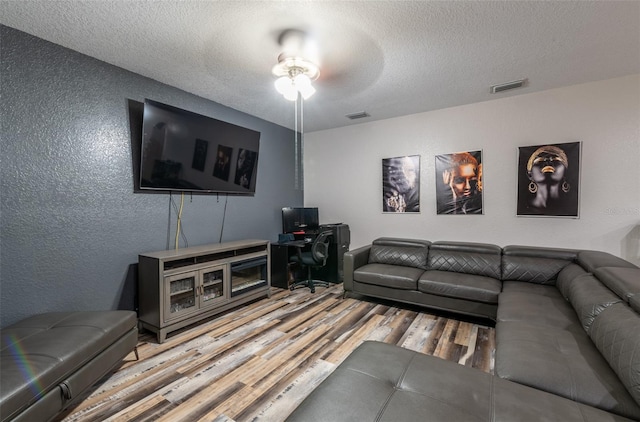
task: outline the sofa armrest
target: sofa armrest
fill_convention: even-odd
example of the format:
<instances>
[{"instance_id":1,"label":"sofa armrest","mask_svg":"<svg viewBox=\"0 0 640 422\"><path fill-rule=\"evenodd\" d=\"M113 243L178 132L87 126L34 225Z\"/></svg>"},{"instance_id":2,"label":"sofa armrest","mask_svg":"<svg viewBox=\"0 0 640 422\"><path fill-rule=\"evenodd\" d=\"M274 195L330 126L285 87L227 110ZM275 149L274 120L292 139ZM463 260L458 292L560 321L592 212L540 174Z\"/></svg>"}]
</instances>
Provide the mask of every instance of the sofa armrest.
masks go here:
<instances>
[{"instance_id":1,"label":"sofa armrest","mask_svg":"<svg viewBox=\"0 0 640 422\"><path fill-rule=\"evenodd\" d=\"M369 254L371 249L371 245L367 245L347 252L344 255L344 278L343 285L344 291L353 291L353 276L355 270L367 264L369 259Z\"/></svg>"}]
</instances>

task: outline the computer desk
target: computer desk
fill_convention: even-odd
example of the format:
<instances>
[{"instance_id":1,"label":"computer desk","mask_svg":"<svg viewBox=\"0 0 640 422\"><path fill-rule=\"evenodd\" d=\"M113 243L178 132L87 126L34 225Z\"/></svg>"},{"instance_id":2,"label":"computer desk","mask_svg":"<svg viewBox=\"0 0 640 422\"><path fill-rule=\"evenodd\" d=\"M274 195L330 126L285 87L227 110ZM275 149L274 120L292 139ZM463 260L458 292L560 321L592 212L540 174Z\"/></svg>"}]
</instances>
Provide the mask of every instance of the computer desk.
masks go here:
<instances>
[{"instance_id":1,"label":"computer desk","mask_svg":"<svg viewBox=\"0 0 640 422\"><path fill-rule=\"evenodd\" d=\"M289 262L290 256L297 254L297 250L303 250L306 248L310 248L313 242L302 239L276 243L271 243L271 286L286 289L295 282L303 280L307 275L297 271L290 271Z\"/></svg>"},{"instance_id":2,"label":"computer desk","mask_svg":"<svg viewBox=\"0 0 640 422\"><path fill-rule=\"evenodd\" d=\"M288 289L291 283L302 280L306 277L305 271L295 271L295 267L289 268L289 257L297 253L298 248L302 247L303 250L312 244L319 232L327 230L332 230L329 247L329 255L325 266L317 269L312 269L312 278L337 283L343 283L344 253L349 250L350 236L349 225L342 223L321 225L319 229L307 232L300 232L292 234L295 240L271 244L271 286Z\"/></svg>"},{"instance_id":3,"label":"computer desk","mask_svg":"<svg viewBox=\"0 0 640 422\"><path fill-rule=\"evenodd\" d=\"M307 246L312 244L313 243L305 240L294 240L292 241L283 242L277 243L280 245L297 248L303 248Z\"/></svg>"}]
</instances>

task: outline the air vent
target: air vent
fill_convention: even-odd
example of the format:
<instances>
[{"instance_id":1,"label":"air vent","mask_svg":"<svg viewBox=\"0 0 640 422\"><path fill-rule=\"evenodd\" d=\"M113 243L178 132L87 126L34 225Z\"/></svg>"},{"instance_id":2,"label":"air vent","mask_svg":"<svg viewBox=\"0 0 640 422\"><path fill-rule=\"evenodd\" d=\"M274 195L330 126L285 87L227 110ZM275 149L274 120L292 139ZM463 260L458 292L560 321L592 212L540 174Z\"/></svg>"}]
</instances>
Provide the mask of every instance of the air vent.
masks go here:
<instances>
[{"instance_id":1,"label":"air vent","mask_svg":"<svg viewBox=\"0 0 640 422\"><path fill-rule=\"evenodd\" d=\"M491 85L490 92L494 94L500 92L513 89L522 87L526 84L527 80L528 79L521 79L523 80L518 80L492 86Z\"/></svg>"},{"instance_id":2,"label":"air vent","mask_svg":"<svg viewBox=\"0 0 640 422\"><path fill-rule=\"evenodd\" d=\"M370 116L367 112L363 111L361 112L359 112L346 115L346 117L352 120L359 119L367 117L371 117Z\"/></svg>"}]
</instances>

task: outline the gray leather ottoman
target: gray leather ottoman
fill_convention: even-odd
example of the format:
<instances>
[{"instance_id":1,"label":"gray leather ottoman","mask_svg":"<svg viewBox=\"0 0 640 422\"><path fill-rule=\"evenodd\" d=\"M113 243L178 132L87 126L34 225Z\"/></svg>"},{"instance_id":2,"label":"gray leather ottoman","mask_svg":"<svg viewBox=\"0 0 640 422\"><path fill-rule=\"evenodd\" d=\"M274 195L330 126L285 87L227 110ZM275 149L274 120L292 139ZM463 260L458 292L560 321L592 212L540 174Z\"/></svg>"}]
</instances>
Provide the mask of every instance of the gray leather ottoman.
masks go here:
<instances>
[{"instance_id":1,"label":"gray leather ottoman","mask_svg":"<svg viewBox=\"0 0 640 422\"><path fill-rule=\"evenodd\" d=\"M0 421L48 421L63 410L76 398L106 374L136 347L138 334L136 313L132 311L89 311L85 312L59 312L36 315L2 329L1 335L0 388Z\"/></svg>"},{"instance_id":2,"label":"gray leather ottoman","mask_svg":"<svg viewBox=\"0 0 640 422\"><path fill-rule=\"evenodd\" d=\"M561 421L628 421L628 419L548 393L493 376L482 371L385 343L367 341L362 344L324 381L311 393L289 417L286 421L394 421L536 421L540 420Z\"/></svg>"}]
</instances>

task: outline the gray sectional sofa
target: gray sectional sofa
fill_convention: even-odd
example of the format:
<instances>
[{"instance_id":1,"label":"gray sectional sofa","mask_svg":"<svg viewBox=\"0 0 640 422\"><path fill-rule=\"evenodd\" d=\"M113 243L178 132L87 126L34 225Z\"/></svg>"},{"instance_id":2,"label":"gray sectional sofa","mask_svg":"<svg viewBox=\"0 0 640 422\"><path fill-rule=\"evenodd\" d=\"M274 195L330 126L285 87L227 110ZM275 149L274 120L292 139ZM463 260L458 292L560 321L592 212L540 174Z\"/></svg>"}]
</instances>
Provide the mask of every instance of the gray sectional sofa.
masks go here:
<instances>
[{"instance_id":1,"label":"gray sectional sofa","mask_svg":"<svg viewBox=\"0 0 640 422\"><path fill-rule=\"evenodd\" d=\"M93 385L117 365L136 347L138 338L137 317L134 311L88 311L84 312L59 312L39 314L20 321L1 330L0 391L0 421L23 421L27 422L52 420L66 408L87 389Z\"/></svg>"},{"instance_id":2,"label":"gray sectional sofa","mask_svg":"<svg viewBox=\"0 0 640 422\"><path fill-rule=\"evenodd\" d=\"M296 409L289 420L355 420L345 415L360 415L357 420L459 420L497 421L530 420L594 421L640 419L640 267L605 252L521 246L505 246L459 242L434 242L410 239L382 238L367 246L345 253L344 294L355 293L492 319L496 322L495 376L474 369L381 343L365 342Z\"/></svg>"}]
</instances>

